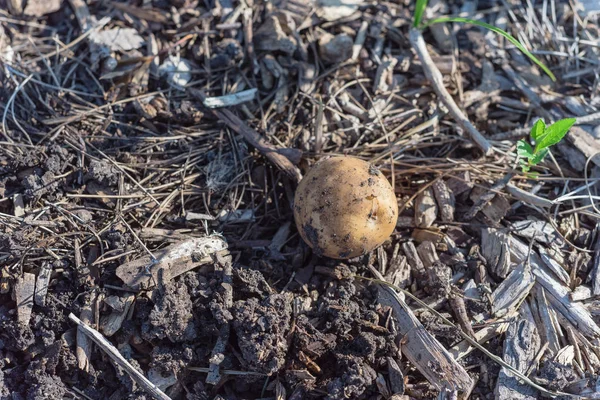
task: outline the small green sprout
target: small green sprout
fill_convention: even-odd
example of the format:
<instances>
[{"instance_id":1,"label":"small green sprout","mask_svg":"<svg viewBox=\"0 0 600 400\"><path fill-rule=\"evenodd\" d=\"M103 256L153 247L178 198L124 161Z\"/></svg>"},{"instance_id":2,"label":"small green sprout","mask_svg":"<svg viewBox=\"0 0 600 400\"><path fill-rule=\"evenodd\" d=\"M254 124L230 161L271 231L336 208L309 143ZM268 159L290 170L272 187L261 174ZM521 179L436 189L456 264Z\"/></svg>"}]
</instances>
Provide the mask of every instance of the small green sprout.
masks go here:
<instances>
[{"instance_id":1,"label":"small green sprout","mask_svg":"<svg viewBox=\"0 0 600 400\"><path fill-rule=\"evenodd\" d=\"M529 172L532 166L539 164L549 152L549 147L558 143L562 140L577 120L574 118L566 118L558 121L547 127L542 119L538 119L531 129L530 136L535 142L535 148L525 140L519 140L517 143L517 154L520 158L521 168L524 173Z\"/></svg>"},{"instance_id":2,"label":"small green sprout","mask_svg":"<svg viewBox=\"0 0 600 400\"><path fill-rule=\"evenodd\" d=\"M454 22L471 24L488 29L504 37L533 62L537 65L550 77L552 81L556 81L555 75L536 57L528 50L515 38L507 32L497 27L481 21L460 17L446 17L436 18L425 23L421 22L427 6L428 0L417 0L413 17L413 27L422 30L434 24Z\"/></svg>"}]
</instances>

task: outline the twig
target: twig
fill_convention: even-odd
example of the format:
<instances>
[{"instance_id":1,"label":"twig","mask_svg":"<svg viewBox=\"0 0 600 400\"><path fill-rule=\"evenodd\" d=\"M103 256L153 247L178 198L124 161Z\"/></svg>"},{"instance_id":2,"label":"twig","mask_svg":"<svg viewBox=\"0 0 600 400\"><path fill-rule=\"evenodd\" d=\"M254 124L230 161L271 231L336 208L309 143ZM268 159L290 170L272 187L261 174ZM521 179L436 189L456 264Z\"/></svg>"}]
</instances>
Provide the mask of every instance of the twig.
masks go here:
<instances>
[{"instance_id":1,"label":"twig","mask_svg":"<svg viewBox=\"0 0 600 400\"><path fill-rule=\"evenodd\" d=\"M109 341L103 337L103 335L83 322L73 314L71 312L68 317L77 324L79 329L80 329L93 341L106 352L109 357L129 374L133 380L156 399L161 400L171 400L171 398L164 393L155 385L151 382L141 373L131 365Z\"/></svg>"},{"instance_id":2,"label":"twig","mask_svg":"<svg viewBox=\"0 0 600 400\"><path fill-rule=\"evenodd\" d=\"M456 122L460 124L467 133L480 149L487 155L491 154L493 148L490 144L467 118L460 109L446 89L444 85L442 76L439 70L435 65L426 47L421 31L415 28L412 28L409 35L410 41L420 60L426 76L432 85L436 93L440 99L448 109L450 114Z\"/></svg>"},{"instance_id":3,"label":"twig","mask_svg":"<svg viewBox=\"0 0 600 400\"><path fill-rule=\"evenodd\" d=\"M230 128L237 133L241 135L254 147L264 155L274 164L296 183L300 181L302 177L299 170L290 160L290 159L281 153L282 149L278 149L269 143L257 132L253 129L249 127L231 111L227 109L221 110L211 110L214 115L225 123ZM202 90L190 88L188 90L192 96L197 98L204 103L206 96Z\"/></svg>"},{"instance_id":4,"label":"twig","mask_svg":"<svg viewBox=\"0 0 600 400\"><path fill-rule=\"evenodd\" d=\"M203 102L204 106L208 108L217 108L224 107L233 106L241 104L245 102L252 101L256 97L257 89L255 88L250 89L222 96L214 97L210 97L206 98Z\"/></svg>"}]
</instances>

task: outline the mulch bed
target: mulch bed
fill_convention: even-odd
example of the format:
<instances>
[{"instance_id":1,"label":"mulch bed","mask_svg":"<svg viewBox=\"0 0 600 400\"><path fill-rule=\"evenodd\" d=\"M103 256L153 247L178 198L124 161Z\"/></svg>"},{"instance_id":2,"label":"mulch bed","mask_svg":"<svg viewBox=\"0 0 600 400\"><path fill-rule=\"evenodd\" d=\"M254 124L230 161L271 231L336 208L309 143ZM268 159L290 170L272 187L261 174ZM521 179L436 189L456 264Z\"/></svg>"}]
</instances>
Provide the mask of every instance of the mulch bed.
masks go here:
<instances>
[{"instance_id":1,"label":"mulch bed","mask_svg":"<svg viewBox=\"0 0 600 400\"><path fill-rule=\"evenodd\" d=\"M152 394L73 323L70 313L102 334L130 365L172 399L452 399L533 399L555 392L596 397L600 364L600 272L597 192L600 115L598 17L563 0L534 8L519 1L431 1L431 16L467 14L507 29L537 53L559 78L554 84L505 40L471 25L446 25L423 32L434 62L443 74L446 88L495 150L486 157L439 102L408 39L413 2L195 0L110 2L71 0L0 0L0 399L150 399ZM294 224L292 206L297 180L321 157L344 154L359 157L378 167L394 185L400 208L397 230L383 246L363 257L341 261L317 257L301 239ZM531 176L519 170L514 146L537 118L553 119L578 116L578 125ZM384 280L408 293L389 292ZM524 384L507 365L530 379ZM473 335L489 353L471 345ZM244 90L248 100L230 96Z\"/></svg>"}]
</instances>

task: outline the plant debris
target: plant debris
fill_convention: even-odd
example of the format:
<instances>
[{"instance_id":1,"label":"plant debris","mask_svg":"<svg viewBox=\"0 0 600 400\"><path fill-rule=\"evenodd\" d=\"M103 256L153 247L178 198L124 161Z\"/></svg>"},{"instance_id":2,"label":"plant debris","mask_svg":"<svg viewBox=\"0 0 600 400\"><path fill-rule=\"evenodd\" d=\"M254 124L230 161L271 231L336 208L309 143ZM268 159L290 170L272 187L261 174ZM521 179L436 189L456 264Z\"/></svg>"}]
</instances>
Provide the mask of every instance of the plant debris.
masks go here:
<instances>
[{"instance_id":1,"label":"plant debris","mask_svg":"<svg viewBox=\"0 0 600 400\"><path fill-rule=\"evenodd\" d=\"M598 206L600 169L599 20L595 1L520 2L511 0L461 1L431 0L424 22L446 15L464 16L505 30L558 77L555 83L505 37L471 24L444 23L414 28L415 1L367 2L361 0L112 2L0 0L0 399L43 399L47 398L215 400L230 399L483 399L598 398L600 377L600 211ZM390 182L399 205L394 233L375 250L345 261L322 257L302 240L293 216L295 194L304 175L322 158L345 155L367 161ZM520 169L517 142L526 143L537 120L550 124L575 117L568 134L538 160L530 150L527 174Z\"/></svg>"}]
</instances>

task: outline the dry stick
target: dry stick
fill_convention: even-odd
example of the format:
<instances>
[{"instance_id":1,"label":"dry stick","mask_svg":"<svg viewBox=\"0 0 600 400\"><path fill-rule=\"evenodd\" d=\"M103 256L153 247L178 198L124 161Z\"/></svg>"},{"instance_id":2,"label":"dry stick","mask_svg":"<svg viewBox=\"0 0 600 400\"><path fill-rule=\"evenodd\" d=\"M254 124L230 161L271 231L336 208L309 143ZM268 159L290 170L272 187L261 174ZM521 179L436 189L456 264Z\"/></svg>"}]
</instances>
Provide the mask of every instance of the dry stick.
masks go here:
<instances>
[{"instance_id":1,"label":"dry stick","mask_svg":"<svg viewBox=\"0 0 600 400\"><path fill-rule=\"evenodd\" d=\"M243 136L246 141L258 150L264 155L290 178L296 183L300 181L302 177L299 170L290 160L285 154L285 150L289 151L293 149L278 149L274 146L266 141L258 132L248 126L230 110L224 109L220 110L214 109L209 110L218 118L226 124L230 129ZM202 90L192 88L187 89L191 95L204 103L206 96Z\"/></svg>"},{"instance_id":2,"label":"dry stick","mask_svg":"<svg viewBox=\"0 0 600 400\"><path fill-rule=\"evenodd\" d=\"M127 372L135 382L139 385L156 399L161 400L171 400L171 398L164 393L155 385L151 382L141 373L131 365L109 341L103 337L103 335L83 322L73 314L71 312L68 317L78 325L78 329L82 330L85 334L108 354L110 358Z\"/></svg>"},{"instance_id":3,"label":"dry stick","mask_svg":"<svg viewBox=\"0 0 600 400\"><path fill-rule=\"evenodd\" d=\"M427 78L432 85L434 90L442 102L448 109L450 114L456 122L460 124L479 148L487 155L491 154L493 148L490 144L467 118L460 109L446 89L444 85L442 76L439 70L436 66L427 50L425 41L420 30L415 28L411 28L409 37L411 44L416 52L422 64L423 69Z\"/></svg>"}]
</instances>

